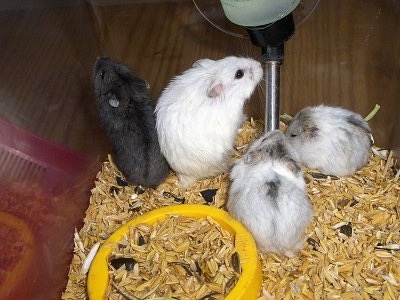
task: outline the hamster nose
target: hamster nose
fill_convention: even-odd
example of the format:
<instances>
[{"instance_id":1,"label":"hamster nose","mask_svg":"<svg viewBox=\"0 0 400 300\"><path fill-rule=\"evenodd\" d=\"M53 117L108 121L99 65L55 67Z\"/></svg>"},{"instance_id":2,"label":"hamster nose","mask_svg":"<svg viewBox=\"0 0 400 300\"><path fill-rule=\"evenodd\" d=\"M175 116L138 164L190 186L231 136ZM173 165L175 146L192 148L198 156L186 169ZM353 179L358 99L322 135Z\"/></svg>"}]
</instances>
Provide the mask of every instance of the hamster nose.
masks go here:
<instances>
[{"instance_id":1,"label":"hamster nose","mask_svg":"<svg viewBox=\"0 0 400 300\"><path fill-rule=\"evenodd\" d=\"M263 69L261 63L258 62L256 66L251 67L251 79L258 80L260 80L262 78L263 74Z\"/></svg>"},{"instance_id":2,"label":"hamster nose","mask_svg":"<svg viewBox=\"0 0 400 300\"><path fill-rule=\"evenodd\" d=\"M250 67L249 70L249 75L251 80L253 80L257 77L257 73L256 75L258 68Z\"/></svg>"}]
</instances>

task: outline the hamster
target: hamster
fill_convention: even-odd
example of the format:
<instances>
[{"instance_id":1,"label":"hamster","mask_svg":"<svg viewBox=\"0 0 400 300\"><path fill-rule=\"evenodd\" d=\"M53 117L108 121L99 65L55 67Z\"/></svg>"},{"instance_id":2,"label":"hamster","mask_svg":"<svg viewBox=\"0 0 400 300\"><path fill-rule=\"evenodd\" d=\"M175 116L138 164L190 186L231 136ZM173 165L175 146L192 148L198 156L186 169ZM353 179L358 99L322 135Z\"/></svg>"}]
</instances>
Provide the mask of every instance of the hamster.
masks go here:
<instances>
[{"instance_id":1,"label":"hamster","mask_svg":"<svg viewBox=\"0 0 400 300\"><path fill-rule=\"evenodd\" d=\"M311 221L313 213L312 206L306 194L306 185L302 174L300 165L296 162L297 155L287 142L285 135L279 130L274 130L266 133L254 142L242 158L238 159L230 174L231 184L227 206L228 212L237 219L252 233L258 248L262 252L272 252L291 257L304 246L305 231Z\"/></svg>"},{"instance_id":2,"label":"hamster","mask_svg":"<svg viewBox=\"0 0 400 300\"><path fill-rule=\"evenodd\" d=\"M94 86L100 122L112 144L115 164L124 175L130 184L141 185L147 187L155 187L168 175L169 169L168 163L161 153L157 137L154 110L150 97L147 91L147 82L140 78L126 65L116 62L106 57L101 57L96 60L94 70Z\"/></svg>"},{"instance_id":3,"label":"hamster","mask_svg":"<svg viewBox=\"0 0 400 300\"><path fill-rule=\"evenodd\" d=\"M215 176L228 170L231 165L231 156L237 132L245 118L243 111L245 102L251 96L262 77L263 71L260 63L254 59L231 56L219 60L203 59L196 61L192 67L173 79L163 91L159 98L155 109L156 113L157 131L161 149L170 166L177 173L181 187L187 188L197 180L206 177Z\"/></svg>"},{"instance_id":4,"label":"hamster","mask_svg":"<svg viewBox=\"0 0 400 300\"><path fill-rule=\"evenodd\" d=\"M316 169L327 175L346 176L352 175L358 170L366 165L368 161L371 147L373 143L370 127L366 121L358 114L343 108L320 105L319 106L307 107L298 112L291 121L285 133L288 138L289 142L296 150L299 154L299 161L304 165L311 169Z\"/></svg>"}]
</instances>

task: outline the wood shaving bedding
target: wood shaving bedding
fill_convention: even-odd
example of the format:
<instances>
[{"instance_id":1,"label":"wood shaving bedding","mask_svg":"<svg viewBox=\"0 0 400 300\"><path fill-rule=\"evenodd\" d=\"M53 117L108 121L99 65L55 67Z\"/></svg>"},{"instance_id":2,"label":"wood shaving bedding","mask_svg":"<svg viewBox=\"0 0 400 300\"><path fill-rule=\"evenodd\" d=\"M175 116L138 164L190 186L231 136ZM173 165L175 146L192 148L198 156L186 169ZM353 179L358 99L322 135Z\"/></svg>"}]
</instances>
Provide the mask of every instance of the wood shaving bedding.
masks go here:
<instances>
[{"instance_id":1,"label":"wood shaving bedding","mask_svg":"<svg viewBox=\"0 0 400 300\"><path fill-rule=\"evenodd\" d=\"M142 224L130 228L129 234L115 246L109 260L110 280L116 289L110 288L107 299L119 299L122 290L140 299L147 299L157 297L163 297L172 299L178 297L182 300L201 299L207 299L211 296L215 299L223 299L232 289L240 275L240 266L235 265L237 255L234 245L234 237L210 217L197 219L198 218L171 215L164 220L152 225Z\"/></svg>"},{"instance_id":2,"label":"wood shaving bedding","mask_svg":"<svg viewBox=\"0 0 400 300\"><path fill-rule=\"evenodd\" d=\"M263 273L263 283L259 299L400 299L400 192L399 171L390 152L373 147L368 165L351 177L341 178L325 176L314 170L303 169L307 185L307 191L314 208L314 218L307 230L308 239L305 248L296 256L292 258L281 257L274 254L260 254ZM86 275L81 272L82 265L90 249L98 242L102 242L120 226L135 217L160 207L185 203L195 203L224 208L229 186L229 179L227 174L199 181L188 190L184 191L178 187L176 175L172 173L157 189L144 191L133 186L123 185L122 177L109 156L97 175L82 229L75 236L75 249L70 267L68 283L61 299L87 299L86 290ZM246 151L248 144L259 136L263 130L263 122L251 120L245 123L239 132L236 141L234 157L239 157Z\"/></svg>"}]
</instances>

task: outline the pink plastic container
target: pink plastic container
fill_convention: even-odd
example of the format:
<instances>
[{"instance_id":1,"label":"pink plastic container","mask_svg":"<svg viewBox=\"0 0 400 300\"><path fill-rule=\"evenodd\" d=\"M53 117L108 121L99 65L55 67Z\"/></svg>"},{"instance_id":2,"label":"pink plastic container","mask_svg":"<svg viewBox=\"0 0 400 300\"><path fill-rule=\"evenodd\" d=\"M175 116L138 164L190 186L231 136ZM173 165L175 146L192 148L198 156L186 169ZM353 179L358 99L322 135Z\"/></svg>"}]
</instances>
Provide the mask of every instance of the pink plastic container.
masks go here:
<instances>
[{"instance_id":1,"label":"pink plastic container","mask_svg":"<svg viewBox=\"0 0 400 300\"><path fill-rule=\"evenodd\" d=\"M65 288L69 266L73 250L73 235L75 227L80 229L88 203L90 187L95 177L90 170L88 160L83 156L23 130L0 118L0 215L4 219L0 221L0 238L2 242L0 256L0 299L60 299L61 292Z\"/></svg>"}]
</instances>

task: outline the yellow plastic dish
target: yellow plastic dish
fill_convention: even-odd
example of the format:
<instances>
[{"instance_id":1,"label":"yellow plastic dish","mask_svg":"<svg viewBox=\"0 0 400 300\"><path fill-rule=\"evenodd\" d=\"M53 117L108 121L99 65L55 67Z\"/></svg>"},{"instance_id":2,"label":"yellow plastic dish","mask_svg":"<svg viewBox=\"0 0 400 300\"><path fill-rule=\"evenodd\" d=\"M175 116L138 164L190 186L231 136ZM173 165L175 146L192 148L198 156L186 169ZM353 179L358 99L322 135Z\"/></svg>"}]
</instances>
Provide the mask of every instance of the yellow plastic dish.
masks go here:
<instances>
[{"instance_id":1,"label":"yellow plastic dish","mask_svg":"<svg viewBox=\"0 0 400 300\"><path fill-rule=\"evenodd\" d=\"M181 215L189 217L200 218L210 216L235 237L235 246L240 259L242 272L240 277L235 286L225 299L228 300L249 300L256 299L259 295L262 282L262 277L261 266L255 242L249 231L240 223L231 217L226 211L216 208L208 206L196 204L184 204L180 205L166 207L154 210L136 218L123 225L108 238L99 249L93 261L88 274L87 285L89 299L94 300L101 300L105 299L107 288L109 284L108 265L108 259L114 245L122 239L124 235L129 232L129 227L133 227L141 223L151 224L165 219L170 215Z\"/></svg>"}]
</instances>

